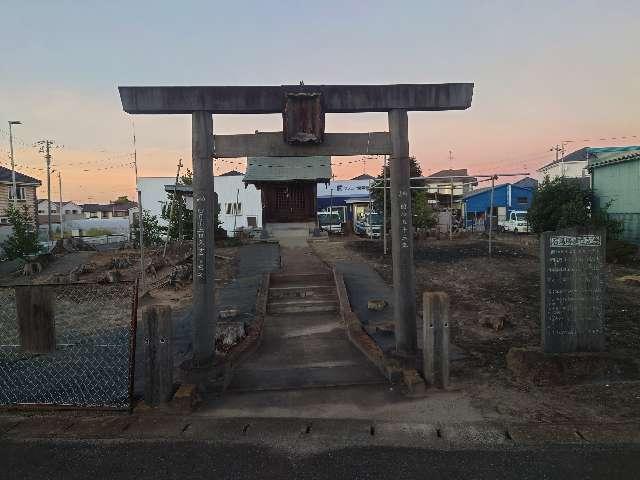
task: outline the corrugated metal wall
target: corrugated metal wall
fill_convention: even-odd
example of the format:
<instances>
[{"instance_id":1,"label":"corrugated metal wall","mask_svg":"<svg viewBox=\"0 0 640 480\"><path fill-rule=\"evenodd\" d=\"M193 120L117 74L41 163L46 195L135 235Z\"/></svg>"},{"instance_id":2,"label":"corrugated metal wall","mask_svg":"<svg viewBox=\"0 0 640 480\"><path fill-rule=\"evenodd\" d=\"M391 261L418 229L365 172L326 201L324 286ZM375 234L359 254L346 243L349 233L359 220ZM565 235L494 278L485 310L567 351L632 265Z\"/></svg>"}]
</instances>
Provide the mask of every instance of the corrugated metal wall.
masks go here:
<instances>
[{"instance_id":1,"label":"corrugated metal wall","mask_svg":"<svg viewBox=\"0 0 640 480\"><path fill-rule=\"evenodd\" d=\"M623 221L625 229L623 233L623 239L640 244L640 158L628 161L595 167L592 172L593 182L593 189L596 196L598 205L603 206L611 201L609 212L612 217Z\"/></svg>"}]
</instances>

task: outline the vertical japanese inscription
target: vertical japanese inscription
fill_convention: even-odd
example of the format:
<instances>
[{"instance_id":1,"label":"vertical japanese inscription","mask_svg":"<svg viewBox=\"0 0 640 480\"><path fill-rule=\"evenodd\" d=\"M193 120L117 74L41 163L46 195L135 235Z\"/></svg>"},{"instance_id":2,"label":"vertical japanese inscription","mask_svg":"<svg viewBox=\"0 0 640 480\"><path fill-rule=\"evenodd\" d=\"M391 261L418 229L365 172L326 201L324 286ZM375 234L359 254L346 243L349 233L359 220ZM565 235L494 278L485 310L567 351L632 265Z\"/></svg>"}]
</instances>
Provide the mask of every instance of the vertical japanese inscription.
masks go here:
<instances>
[{"instance_id":1,"label":"vertical japanese inscription","mask_svg":"<svg viewBox=\"0 0 640 480\"><path fill-rule=\"evenodd\" d=\"M567 230L562 232L547 232L543 234L541 247L542 331L542 342L546 353L557 353L579 351L599 351L604 349L604 278L603 267L605 255L605 232L582 232L575 230Z\"/></svg>"},{"instance_id":2,"label":"vertical japanese inscription","mask_svg":"<svg viewBox=\"0 0 640 480\"><path fill-rule=\"evenodd\" d=\"M206 240L206 214L206 194L202 192L197 194L195 201L196 223L196 239L197 245L195 255L196 253L196 275L200 283L206 283L206 267L207 269L206 258L207 249Z\"/></svg>"},{"instance_id":3,"label":"vertical japanese inscription","mask_svg":"<svg viewBox=\"0 0 640 480\"><path fill-rule=\"evenodd\" d=\"M410 196L407 191L403 189L398 192L399 203L400 211L400 244L401 248L409 248L409 223L411 220L409 217L409 208Z\"/></svg>"}]
</instances>

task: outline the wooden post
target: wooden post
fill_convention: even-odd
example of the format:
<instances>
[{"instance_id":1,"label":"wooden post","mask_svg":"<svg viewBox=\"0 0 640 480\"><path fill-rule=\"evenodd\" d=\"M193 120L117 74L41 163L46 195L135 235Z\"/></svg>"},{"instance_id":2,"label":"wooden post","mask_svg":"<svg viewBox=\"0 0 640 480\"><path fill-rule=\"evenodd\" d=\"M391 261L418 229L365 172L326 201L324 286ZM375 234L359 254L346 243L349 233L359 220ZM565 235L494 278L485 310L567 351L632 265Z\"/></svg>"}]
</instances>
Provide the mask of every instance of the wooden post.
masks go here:
<instances>
[{"instance_id":1,"label":"wooden post","mask_svg":"<svg viewBox=\"0 0 640 480\"><path fill-rule=\"evenodd\" d=\"M164 305L146 307L143 312L145 355L145 369L144 400L148 405L153 406L169 401L173 392L173 363L172 340L172 328L171 307Z\"/></svg>"},{"instance_id":2,"label":"wooden post","mask_svg":"<svg viewBox=\"0 0 640 480\"><path fill-rule=\"evenodd\" d=\"M406 110L395 109L388 112L389 126L393 148L393 154L390 160L392 244L392 258L394 295L393 299L396 345L397 353L408 356L415 355L417 348L415 285L415 268L413 258L413 230L411 206L410 179L410 166L408 132L408 118Z\"/></svg>"},{"instance_id":3,"label":"wooden post","mask_svg":"<svg viewBox=\"0 0 640 480\"><path fill-rule=\"evenodd\" d=\"M48 353L55 350L55 336L54 303L51 287L33 285L31 286L15 286L15 294L17 318L19 330L20 345L25 352L34 353Z\"/></svg>"},{"instance_id":4,"label":"wooden post","mask_svg":"<svg viewBox=\"0 0 640 480\"><path fill-rule=\"evenodd\" d=\"M447 388L449 384L449 300L448 294L441 292L424 292L423 297L423 365L425 381L430 385L437 385L441 388Z\"/></svg>"},{"instance_id":5,"label":"wooden post","mask_svg":"<svg viewBox=\"0 0 640 480\"><path fill-rule=\"evenodd\" d=\"M216 321L217 317L214 298L215 280L214 247L214 215L215 209L212 155L213 151L213 132L212 115L204 110L192 113L192 150L193 172L193 323L193 336L194 366L203 365L213 357Z\"/></svg>"}]
</instances>

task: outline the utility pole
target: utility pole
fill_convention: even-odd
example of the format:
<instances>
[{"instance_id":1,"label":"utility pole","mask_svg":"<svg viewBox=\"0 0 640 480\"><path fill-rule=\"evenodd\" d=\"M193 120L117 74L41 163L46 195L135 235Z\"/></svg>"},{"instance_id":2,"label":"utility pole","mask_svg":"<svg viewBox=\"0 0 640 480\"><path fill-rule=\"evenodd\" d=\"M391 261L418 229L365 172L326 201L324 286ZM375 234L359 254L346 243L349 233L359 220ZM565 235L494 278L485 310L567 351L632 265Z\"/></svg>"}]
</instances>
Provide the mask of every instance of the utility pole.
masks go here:
<instances>
[{"instance_id":1,"label":"utility pole","mask_svg":"<svg viewBox=\"0 0 640 480\"><path fill-rule=\"evenodd\" d=\"M17 191L15 173L15 166L13 144L12 129L12 125L19 125L23 124L19 121L8 121L9 127L10 158L12 173L12 188L13 204L17 209Z\"/></svg>"},{"instance_id":2,"label":"utility pole","mask_svg":"<svg viewBox=\"0 0 640 480\"><path fill-rule=\"evenodd\" d=\"M58 212L59 210L60 230L60 238L63 239L64 237L63 219L62 204L62 192L61 173L59 169L57 172L58 176L59 190L59 205Z\"/></svg>"},{"instance_id":3,"label":"utility pole","mask_svg":"<svg viewBox=\"0 0 640 480\"><path fill-rule=\"evenodd\" d=\"M451 177L450 180L450 213L449 236L449 240L452 240L452 235L453 213L454 194L453 187L453 177ZM452 150L449 150L449 156L450 168L452 174Z\"/></svg>"},{"instance_id":4,"label":"utility pole","mask_svg":"<svg viewBox=\"0 0 640 480\"><path fill-rule=\"evenodd\" d=\"M55 149L55 142L52 140L43 139L35 143L40 146L39 152L44 154L46 163L47 175L47 211L48 233L48 241L51 242L52 238L51 211L51 184L50 180L51 168L50 170L51 162L51 155L50 151L53 146Z\"/></svg>"},{"instance_id":5,"label":"utility pole","mask_svg":"<svg viewBox=\"0 0 640 480\"><path fill-rule=\"evenodd\" d=\"M145 274L144 251L144 231L143 218L142 195L141 190L139 190L137 185L138 179L137 154L136 142L135 125L134 121L132 119L133 146L134 152L133 151L135 178L137 191L138 209L138 223L139 233L140 253L141 257L140 261L141 269L141 285L144 290L145 284Z\"/></svg>"},{"instance_id":6,"label":"utility pole","mask_svg":"<svg viewBox=\"0 0 640 480\"><path fill-rule=\"evenodd\" d=\"M174 205L176 201L177 194L177 188L179 180L179 176L182 165L182 158L179 158L179 162L177 166L177 171L174 186L174 190L172 200L170 207L169 218L169 224L167 230L163 252L163 259L166 255L167 245L169 240L171 225L173 219ZM181 222L181 219L178 220Z\"/></svg>"},{"instance_id":7,"label":"utility pole","mask_svg":"<svg viewBox=\"0 0 640 480\"><path fill-rule=\"evenodd\" d=\"M385 256L387 253L387 212L386 208L387 200L387 176L386 172L387 166L387 157L385 154L383 164L383 251ZM371 190L369 193L371 197Z\"/></svg>"},{"instance_id":8,"label":"utility pole","mask_svg":"<svg viewBox=\"0 0 640 480\"><path fill-rule=\"evenodd\" d=\"M495 180L498 176L494 174L491 178L492 185L491 186L490 204L489 221L489 257L493 256L492 255L492 232L493 214L494 194Z\"/></svg>"}]
</instances>

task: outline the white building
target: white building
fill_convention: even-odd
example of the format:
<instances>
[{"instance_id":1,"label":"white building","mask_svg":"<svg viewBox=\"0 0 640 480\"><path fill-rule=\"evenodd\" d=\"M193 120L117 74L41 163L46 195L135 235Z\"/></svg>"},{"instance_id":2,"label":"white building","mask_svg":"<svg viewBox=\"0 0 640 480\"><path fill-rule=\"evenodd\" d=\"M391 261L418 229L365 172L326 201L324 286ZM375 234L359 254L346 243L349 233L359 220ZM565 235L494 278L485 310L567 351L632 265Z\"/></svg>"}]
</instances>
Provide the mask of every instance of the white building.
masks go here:
<instances>
[{"instance_id":1,"label":"white building","mask_svg":"<svg viewBox=\"0 0 640 480\"><path fill-rule=\"evenodd\" d=\"M551 162L538 169L541 181L547 176L552 180L562 176L569 178L575 178L590 177L587 166L588 162L588 151L589 147L585 147Z\"/></svg>"},{"instance_id":2,"label":"white building","mask_svg":"<svg viewBox=\"0 0 640 480\"><path fill-rule=\"evenodd\" d=\"M220 208L219 219L224 229L232 236L234 229L257 227L262 227L262 205L260 192L252 185L245 186L243 181L244 175L239 172L232 171L214 178L214 190L217 195ZM175 177L139 177L137 187L141 193L143 209L156 216L160 225L166 226L168 222L161 218L162 208L168 201L166 190L174 187ZM187 206L192 209L192 203L187 198ZM191 197L190 192L186 192L187 197Z\"/></svg>"}]
</instances>

